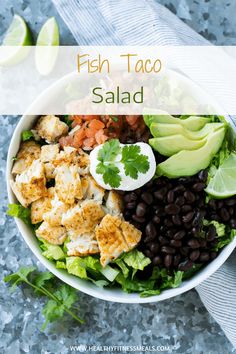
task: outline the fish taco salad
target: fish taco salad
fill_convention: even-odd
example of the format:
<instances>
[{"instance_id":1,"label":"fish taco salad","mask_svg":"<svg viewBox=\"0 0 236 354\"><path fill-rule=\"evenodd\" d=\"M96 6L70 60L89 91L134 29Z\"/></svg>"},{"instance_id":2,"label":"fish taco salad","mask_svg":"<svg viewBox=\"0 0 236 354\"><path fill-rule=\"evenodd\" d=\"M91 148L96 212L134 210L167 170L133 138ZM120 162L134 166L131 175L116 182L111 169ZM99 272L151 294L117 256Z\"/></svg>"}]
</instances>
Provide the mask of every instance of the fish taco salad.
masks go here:
<instances>
[{"instance_id":1,"label":"fish taco salad","mask_svg":"<svg viewBox=\"0 0 236 354\"><path fill-rule=\"evenodd\" d=\"M110 288L119 288L128 293L137 292L143 297L158 295L165 289L178 287L182 281L190 278L217 257L223 248L232 241L236 233L236 155L230 127L223 117L213 116L172 116L165 112L158 111L155 115L136 116L90 115L44 116L36 118L30 130L22 131L20 148L17 154L13 159L11 187L17 199L17 203L9 205L8 215L22 219L31 229L37 240L43 256L54 263L56 267L75 276L93 283L99 287Z\"/></svg>"}]
</instances>

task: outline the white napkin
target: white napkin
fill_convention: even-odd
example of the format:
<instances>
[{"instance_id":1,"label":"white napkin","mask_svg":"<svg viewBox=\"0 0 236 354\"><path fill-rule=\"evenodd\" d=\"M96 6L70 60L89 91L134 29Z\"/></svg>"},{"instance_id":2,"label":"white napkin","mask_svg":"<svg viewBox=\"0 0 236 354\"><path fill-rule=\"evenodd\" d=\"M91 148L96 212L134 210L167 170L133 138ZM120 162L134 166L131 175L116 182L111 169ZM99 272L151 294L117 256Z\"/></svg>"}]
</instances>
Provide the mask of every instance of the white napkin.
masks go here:
<instances>
[{"instance_id":1,"label":"white napkin","mask_svg":"<svg viewBox=\"0 0 236 354\"><path fill-rule=\"evenodd\" d=\"M73 34L79 45L208 45L210 43L190 28L164 7L153 0L52 0L59 13ZM196 288L204 304L209 312L219 324L232 344L236 347L236 258L234 253L224 265L207 280L201 284Z\"/></svg>"}]
</instances>

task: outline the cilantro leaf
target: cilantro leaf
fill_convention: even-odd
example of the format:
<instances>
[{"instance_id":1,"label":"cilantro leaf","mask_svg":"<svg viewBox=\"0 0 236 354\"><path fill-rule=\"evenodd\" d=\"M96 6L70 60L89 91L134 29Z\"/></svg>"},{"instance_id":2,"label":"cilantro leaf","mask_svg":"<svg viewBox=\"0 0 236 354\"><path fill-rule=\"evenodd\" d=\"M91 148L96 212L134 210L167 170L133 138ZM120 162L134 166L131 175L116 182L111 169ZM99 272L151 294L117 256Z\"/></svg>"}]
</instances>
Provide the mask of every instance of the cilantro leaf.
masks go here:
<instances>
[{"instance_id":1,"label":"cilantro leaf","mask_svg":"<svg viewBox=\"0 0 236 354\"><path fill-rule=\"evenodd\" d=\"M22 141L25 141L23 142L30 140L32 138L34 138L34 135L31 130L26 130L22 132Z\"/></svg>"},{"instance_id":2,"label":"cilantro leaf","mask_svg":"<svg viewBox=\"0 0 236 354\"><path fill-rule=\"evenodd\" d=\"M48 301L44 307L42 312L45 318L45 322L42 327L42 330L44 330L49 322L52 322L64 316L65 313L69 314L73 318L80 323L84 323L72 310L78 308L72 305L77 301L77 294L76 290L65 284L58 286L58 280L49 272L38 272L35 267L21 267L17 272L9 275L4 278L4 282L8 282L12 285L11 289L14 289L20 283L25 283L29 286L32 287L37 295L46 296L48 299Z\"/></svg>"},{"instance_id":3,"label":"cilantro leaf","mask_svg":"<svg viewBox=\"0 0 236 354\"><path fill-rule=\"evenodd\" d=\"M102 162L109 162L114 161L115 157L116 158L120 151L120 143L118 139L112 139L108 141L107 141L99 151L98 154L98 160Z\"/></svg>"},{"instance_id":4,"label":"cilantro leaf","mask_svg":"<svg viewBox=\"0 0 236 354\"><path fill-rule=\"evenodd\" d=\"M138 173L144 173L148 171L150 165L147 156L140 153L141 150L139 145L128 145L128 146L124 146L122 150L122 159L121 161L123 162L126 175L132 177L130 178L137 179L138 177Z\"/></svg>"},{"instance_id":5,"label":"cilantro leaf","mask_svg":"<svg viewBox=\"0 0 236 354\"><path fill-rule=\"evenodd\" d=\"M106 170L103 176L104 183L108 184L113 188L117 188L120 186L121 182L121 178L119 174L119 171L118 167L114 166L110 164L111 165L106 166Z\"/></svg>"}]
</instances>

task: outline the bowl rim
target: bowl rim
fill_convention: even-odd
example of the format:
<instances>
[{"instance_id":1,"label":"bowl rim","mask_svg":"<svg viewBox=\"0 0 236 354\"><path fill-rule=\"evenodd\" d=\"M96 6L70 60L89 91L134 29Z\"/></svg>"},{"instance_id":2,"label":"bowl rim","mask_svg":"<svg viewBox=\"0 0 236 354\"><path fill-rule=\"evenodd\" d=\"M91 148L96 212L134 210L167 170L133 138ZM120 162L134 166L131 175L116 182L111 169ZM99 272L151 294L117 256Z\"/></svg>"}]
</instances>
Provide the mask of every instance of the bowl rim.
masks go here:
<instances>
[{"instance_id":1,"label":"bowl rim","mask_svg":"<svg viewBox=\"0 0 236 354\"><path fill-rule=\"evenodd\" d=\"M67 273L67 271L61 269L57 269L55 264L47 259L43 256L36 238L28 227L19 218L14 218L21 235L28 246L36 257L48 270L65 283L86 294L102 300L110 301L120 303L136 303L136 304L157 302L172 298L176 296L184 293L194 288L209 277L223 264L233 251L236 246L236 236L228 245L223 248L215 260L211 261L209 264L199 271L190 279L183 281L179 287L163 290L161 294L143 298L137 293L126 293L121 289L116 288L110 289L104 288L100 288L88 281ZM10 203L16 202L16 198L11 189L10 182L13 178L11 172L13 163L12 159L18 151L21 138L21 132L25 129L31 127L33 121L38 116L29 113L33 105L39 104L43 100L45 93L46 95L58 84L55 83L42 93L33 103L23 116L19 120L12 136L8 150L6 169L6 178L8 198ZM227 121L232 123L229 115L224 115ZM65 76L69 77L74 73L71 73Z\"/></svg>"}]
</instances>

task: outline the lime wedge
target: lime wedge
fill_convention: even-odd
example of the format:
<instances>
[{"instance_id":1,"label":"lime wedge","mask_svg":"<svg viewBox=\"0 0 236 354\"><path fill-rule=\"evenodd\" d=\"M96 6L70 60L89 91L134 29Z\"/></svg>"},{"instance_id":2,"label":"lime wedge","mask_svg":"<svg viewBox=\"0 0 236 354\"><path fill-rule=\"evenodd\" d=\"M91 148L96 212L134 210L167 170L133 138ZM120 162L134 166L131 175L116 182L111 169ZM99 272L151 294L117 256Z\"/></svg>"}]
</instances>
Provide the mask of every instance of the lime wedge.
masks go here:
<instances>
[{"instance_id":1,"label":"lime wedge","mask_svg":"<svg viewBox=\"0 0 236 354\"><path fill-rule=\"evenodd\" d=\"M38 71L41 75L48 75L52 70L55 65L57 58L58 54L59 38L59 29L55 18L50 18L42 27L38 36L36 46L37 44L35 55L36 67Z\"/></svg>"},{"instance_id":2,"label":"lime wedge","mask_svg":"<svg viewBox=\"0 0 236 354\"><path fill-rule=\"evenodd\" d=\"M0 47L0 65L12 65L17 63L24 59L27 55L29 51L28 48L22 48L25 46L31 46L33 43L32 36L29 28L23 18L18 15L14 15L12 23L7 31L3 41L3 46Z\"/></svg>"},{"instance_id":3,"label":"lime wedge","mask_svg":"<svg viewBox=\"0 0 236 354\"><path fill-rule=\"evenodd\" d=\"M236 194L236 153L231 153L230 155L217 170L214 176L210 181L205 191L212 196L218 198L226 198L232 196Z\"/></svg>"},{"instance_id":4,"label":"lime wedge","mask_svg":"<svg viewBox=\"0 0 236 354\"><path fill-rule=\"evenodd\" d=\"M36 45L41 46L58 46L59 44L59 29L56 21L54 17L48 19L42 27L39 33L37 40Z\"/></svg>"}]
</instances>

